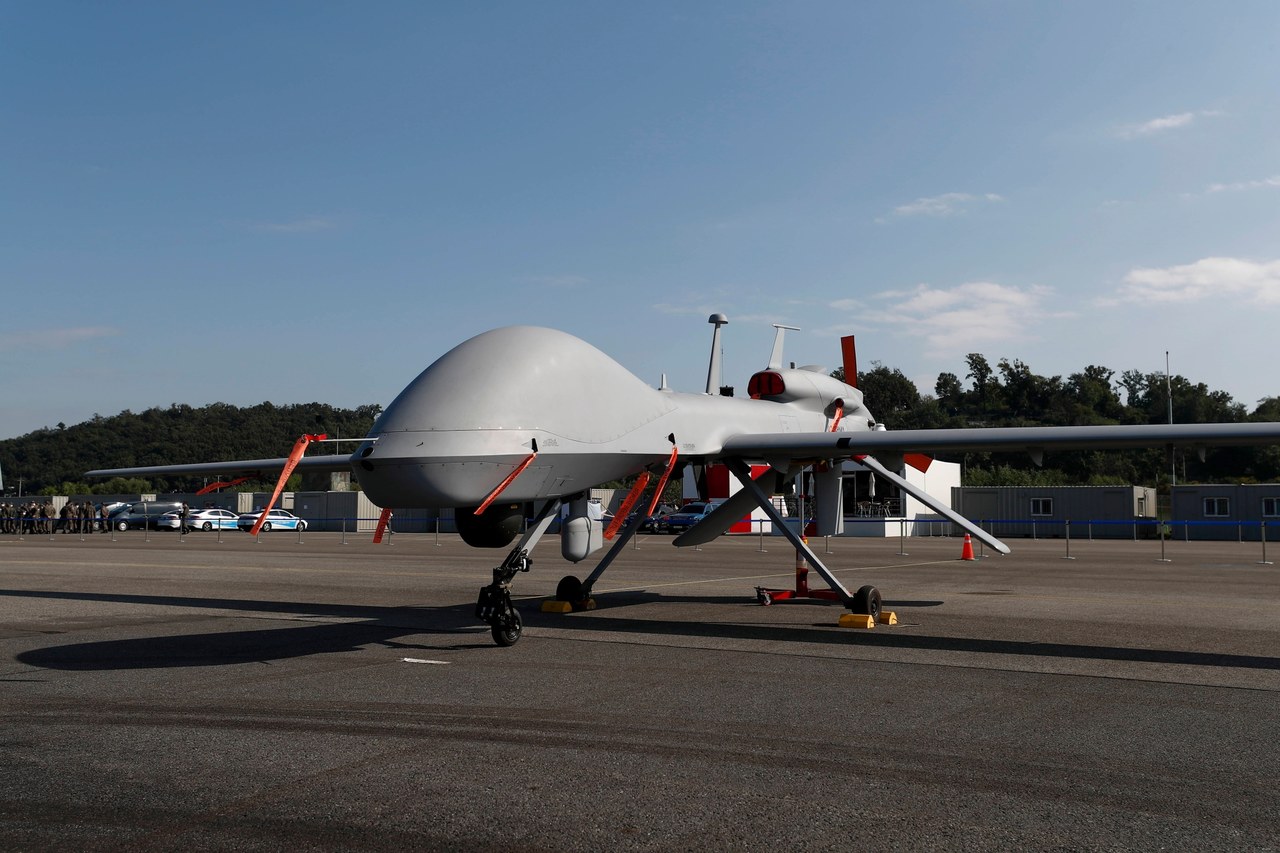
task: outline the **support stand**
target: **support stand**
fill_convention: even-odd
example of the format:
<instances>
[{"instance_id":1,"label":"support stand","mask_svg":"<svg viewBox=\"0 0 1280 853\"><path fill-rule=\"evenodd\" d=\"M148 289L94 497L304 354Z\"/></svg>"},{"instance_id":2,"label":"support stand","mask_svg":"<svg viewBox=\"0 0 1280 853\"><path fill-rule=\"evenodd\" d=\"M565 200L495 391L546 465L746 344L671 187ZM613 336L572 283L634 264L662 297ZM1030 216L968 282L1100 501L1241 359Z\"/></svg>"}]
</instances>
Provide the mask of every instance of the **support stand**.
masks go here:
<instances>
[{"instance_id":1,"label":"support stand","mask_svg":"<svg viewBox=\"0 0 1280 853\"><path fill-rule=\"evenodd\" d=\"M751 493L759 506L795 547L797 552L797 592L787 597L796 597L802 584L807 597L818 597L841 601L852 612L855 608L854 597L829 570L809 547L805 539L788 525L770 499L751 476L750 467L740 459L728 459L725 464L741 483L743 489ZM807 561L822 577L831 589L820 595L815 595L807 589L807 569L803 569L804 577L802 578L803 561Z\"/></svg>"}]
</instances>

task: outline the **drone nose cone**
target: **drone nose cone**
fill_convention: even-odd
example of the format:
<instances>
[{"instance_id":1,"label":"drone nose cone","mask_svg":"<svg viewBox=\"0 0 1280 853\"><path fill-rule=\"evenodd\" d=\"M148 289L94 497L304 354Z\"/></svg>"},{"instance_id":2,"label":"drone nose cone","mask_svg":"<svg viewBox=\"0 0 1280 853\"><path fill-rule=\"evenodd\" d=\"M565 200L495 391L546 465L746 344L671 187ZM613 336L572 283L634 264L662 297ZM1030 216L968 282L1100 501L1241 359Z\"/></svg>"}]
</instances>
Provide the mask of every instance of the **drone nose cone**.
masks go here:
<instances>
[{"instance_id":1,"label":"drone nose cone","mask_svg":"<svg viewBox=\"0 0 1280 853\"><path fill-rule=\"evenodd\" d=\"M443 507L474 506L480 503L508 473L528 455L528 451L505 452L498 445L510 440L510 433L440 431L427 434L412 432L386 433L370 437L377 439L357 453L358 460L354 467L363 490L374 503L380 506L409 507ZM513 448L507 443L505 451Z\"/></svg>"},{"instance_id":2,"label":"drone nose cone","mask_svg":"<svg viewBox=\"0 0 1280 853\"><path fill-rule=\"evenodd\" d=\"M381 434L400 431L501 429L545 430L572 440L599 441L622 434L638 422L669 409L663 397L595 347L566 333L540 327L516 326L488 331L456 346L426 369L396 398L375 424L374 431Z\"/></svg>"},{"instance_id":3,"label":"drone nose cone","mask_svg":"<svg viewBox=\"0 0 1280 853\"><path fill-rule=\"evenodd\" d=\"M672 409L668 396L654 390L596 348L568 334L545 328L518 326L488 331L455 347L422 372L399 395L376 422L367 442L357 450L353 461L362 486L374 502L384 506L470 506L478 503L538 446L546 458L596 451L653 421ZM521 474L513 489L530 497L544 494L552 486L551 465L540 461Z\"/></svg>"}]
</instances>

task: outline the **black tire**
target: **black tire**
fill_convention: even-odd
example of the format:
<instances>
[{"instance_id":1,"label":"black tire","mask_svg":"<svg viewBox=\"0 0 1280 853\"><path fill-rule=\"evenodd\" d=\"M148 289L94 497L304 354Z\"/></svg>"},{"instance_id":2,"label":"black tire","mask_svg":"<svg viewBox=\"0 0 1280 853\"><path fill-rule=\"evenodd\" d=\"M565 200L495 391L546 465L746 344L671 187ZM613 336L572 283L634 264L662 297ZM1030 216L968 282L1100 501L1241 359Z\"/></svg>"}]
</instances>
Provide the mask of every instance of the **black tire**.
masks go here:
<instances>
[{"instance_id":1,"label":"black tire","mask_svg":"<svg viewBox=\"0 0 1280 853\"><path fill-rule=\"evenodd\" d=\"M261 532L269 532L272 528L271 522L264 522L260 529Z\"/></svg>"},{"instance_id":2,"label":"black tire","mask_svg":"<svg viewBox=\"0 0 1280 853\"><path fill-rule=\"evenodd\" d=\"M878 618L882 608L882 598L878 589L871 585L867 585L860 588L854 595L852 609L854 613L865 614Z\"/></svg>"},{"instance_id":3,"label":"black tire","mask_svg":"<svg viewBox=\"0 0 1280 853\"><path fill-rule=\"evenodd\" d=\"M491 631L495 643L501 647L511 647L519 640L522 633L522 622L518 612L512 607L508 617L492 625Z\"/></svg>"},{"instance_id":4,"label":"black tire","mask_svg":"<svg viewBox=\"0 0 1280 853\"><path fill-rule=\"evenodd\" d=\"M206 521L201 525L201 529L206 532L212 530L212 522Z\"/></svg>"},{"instance_id":5,"label":"black tire","mask_svg":"<svg viewBox=\"0 0 1280 853\"><path fill-rule=\"evenodd\" d=\"M124 521L118 521L115 526L117 530L122 531L128 531L129 527L128 523Z\"/></svg>"},{"instance_id":6,"label":"black tire","mask_svg":"<svg viewBox=\"0 0 1280 853\"><path fill-rule=\"evenodd\" d=\"M576 604L584 600L585 596L582 582L576 576L565 576L559 582L556 589L556 600L569 602Z\"/></svg>"},{"instance_id":7,"label":"black tire","mask_svg":"<svg viewBox=\"0 0 1280 853\"><path fill-rule=\"evenodd\" d=\"M303 531L307 530L307 523L304 521L298 521L298 530Z\"/></svg>"}]
</instances>

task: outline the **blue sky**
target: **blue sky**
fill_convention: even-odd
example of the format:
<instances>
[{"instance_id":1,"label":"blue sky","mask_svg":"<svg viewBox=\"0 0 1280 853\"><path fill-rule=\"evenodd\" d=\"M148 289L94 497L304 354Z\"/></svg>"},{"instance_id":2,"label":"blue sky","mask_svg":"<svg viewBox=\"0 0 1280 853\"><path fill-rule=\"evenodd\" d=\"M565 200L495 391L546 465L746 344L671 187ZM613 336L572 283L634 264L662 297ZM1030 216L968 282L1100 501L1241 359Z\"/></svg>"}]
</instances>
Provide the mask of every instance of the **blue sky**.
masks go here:
<instances>
[{"instance_id":1,"label":"blue sky","mask_svg":"<svg viewBox=\"0 0 1280 853\"><path fill-rule=\"evenodd\" d=\"M1023 360L1037 373L1064 376L1095 363L1117 370L1172 370L1252 405L1280 392L1274 339L1280 317L1280 65L1274 59L1280 4L1152 2L684 2L74 3L0 2L0 395L0 436L170 403L383 403L456 342L495 326L525 323L558 327L594 343L648 382L696 392L705 382L710 312L725 312L725 380L739 387L767 361L775 322L802 327L787 338L786 360L837 366L840 334L856 333L860 360L901 368L929 394L940 371L964 375L966 353Z\"/></svg>"}]
</instances>

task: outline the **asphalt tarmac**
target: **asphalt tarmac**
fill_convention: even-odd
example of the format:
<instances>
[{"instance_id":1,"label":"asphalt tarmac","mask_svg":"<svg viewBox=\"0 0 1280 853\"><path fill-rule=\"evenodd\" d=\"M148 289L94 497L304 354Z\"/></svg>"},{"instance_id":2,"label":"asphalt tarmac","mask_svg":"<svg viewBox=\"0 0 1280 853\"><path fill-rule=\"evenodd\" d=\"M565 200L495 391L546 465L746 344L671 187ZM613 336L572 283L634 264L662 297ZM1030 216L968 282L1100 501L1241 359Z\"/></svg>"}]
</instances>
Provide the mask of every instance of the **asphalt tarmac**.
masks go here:
<instances>
[{"instance_id":1,"label":"asphalt tarmac","mask_svg":"<svg viewBox=\"0 0 1280 853\"><path fill-rule=\"evenodd\" d=\"M901 624L860 631L837 627L840 607L818 600L757 605L753 588L793 584L795 553L781 538L724 538L695 552L650 535L628 548L597 586L598 610L566 615L541 614L537 605L571 569L550 537L535 551L533 571L516 579L526 632L514 648L498 648L471 615L476 594L503 553L469 550L455 538L400 534L377 546L365 535L276 533L131 534L0 538L0 850L23 850L1006 850L1280 850L1280 567L1261 564L1261 543L1171 543L1162 563L1159 542L1086 542L1053 540L1012 540L1013 555L961 563L958 539L899 540L842 539L813 543L848 587L876 584Z\"/></svg>"}]
</instances>

